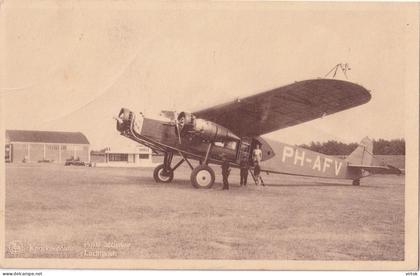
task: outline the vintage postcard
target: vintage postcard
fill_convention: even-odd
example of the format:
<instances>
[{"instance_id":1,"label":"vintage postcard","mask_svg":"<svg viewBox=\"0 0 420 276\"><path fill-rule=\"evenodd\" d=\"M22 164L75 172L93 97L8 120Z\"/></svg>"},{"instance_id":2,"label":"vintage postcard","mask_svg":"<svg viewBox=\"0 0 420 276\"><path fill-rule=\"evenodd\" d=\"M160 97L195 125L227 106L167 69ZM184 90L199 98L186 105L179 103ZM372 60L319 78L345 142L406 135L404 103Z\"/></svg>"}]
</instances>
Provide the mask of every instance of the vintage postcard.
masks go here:
<instances>
[{"instance_id":1,"label":"vintage postcard","mask_svg":"<svg viewBox=\"0 0 420 276\"><path fill-rule=\"evenodd\" d=\"M5 150L1 150L1 268L88 268L189 269L342 270L418 270L419 20L419 3L249 2L56 1L0 1L0 54L1 144Z\"/></svg>"}]
</instances>

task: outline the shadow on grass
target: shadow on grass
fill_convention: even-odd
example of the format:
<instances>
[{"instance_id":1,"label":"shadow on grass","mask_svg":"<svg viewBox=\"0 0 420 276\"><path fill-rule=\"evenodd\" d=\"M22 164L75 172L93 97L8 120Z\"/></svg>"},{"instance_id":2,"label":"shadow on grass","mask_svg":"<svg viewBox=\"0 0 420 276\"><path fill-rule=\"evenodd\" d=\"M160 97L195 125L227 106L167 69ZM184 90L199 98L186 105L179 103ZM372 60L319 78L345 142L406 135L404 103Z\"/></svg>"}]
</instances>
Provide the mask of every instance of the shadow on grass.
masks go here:
<instances>
[{"instance_id":1,"label":"shadow on grass","mask_svg":"<svg viewBox=\"0 0 420 276\"><path fill-rule=\"evenodd\" d=\"M339 183L318 182L314 182L316 183L305 183L301 184L297 183L274 184L265 184L266 186L273 187L281 188L282 187L297 187L295 188L304 187L343 187L357 189L377 189L381 187L375 186L364 186L363 183L359 186L355 186L350 183L351 184Z\"/></svg>"},{"instance_id":2,"label":"shadow on grass","mask_svg":"<svg viewBox=\"0 0 420 276\"><path fill-rule=\"evenodd\" d=\"M148 187L152 186L157 187L170 187L189 188L193 188L189 180L179 179L175 179L168 183L160 182L155 182L153 178L147 177L128 177L129 181L136 184L143 186L148 186Z\"/></svg>"},{"instance_id":3,"label":"shadow on grass","mask_svg":"<svg viewBox=\"0 0 420 276\"><path fill-rule=\"evenodd\" d=\"M148 176L124 176L126 177L121 177L121 181L117 182L115 180L103 181L99 181L104 185L119 185L128 186L135 185L153 187L159 188L162 187L175 187L187 189L195 189L192 185L190 181L186 179L175 179L169 183L159 182L155 182L154 179ZM376 186L364 186L362 182L360 186L355 186L350 183L331 183L325 182L303 183L298 183L290 182L288 183L283 183L279 184L267 183L264 185L267 187L273 187L277 188L288 187L294 187L298 188L307 187L343 187L357 189L377 189L382 187ZM212 188L213 189L223 185L216 181ZM258 187L253 183L250 183L246 186L254 187ZM240 185L236 183L231 183L230 186L235 187Z\"/></svg>"}]
</instances>

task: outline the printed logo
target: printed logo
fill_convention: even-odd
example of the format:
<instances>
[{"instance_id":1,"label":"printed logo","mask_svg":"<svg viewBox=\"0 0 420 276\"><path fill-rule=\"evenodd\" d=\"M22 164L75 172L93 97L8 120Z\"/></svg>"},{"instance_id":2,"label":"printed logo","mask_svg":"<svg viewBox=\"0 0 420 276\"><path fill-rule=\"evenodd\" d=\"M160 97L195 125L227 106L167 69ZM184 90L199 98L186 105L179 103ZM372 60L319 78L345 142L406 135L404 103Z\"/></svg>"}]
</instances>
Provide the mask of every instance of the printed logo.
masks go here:
<instances>
[{"instance_id":1,"label":"printed logo","mask_svg":"<svg viewBox=\"0 0 420 276\"><path fill-rule=\"evenodd\" d=\"M17 255L22 252L23 252L23 244L22 242L18 240L14 240L14 241L9 242L8 247L8 252L12 255Z\"/></svg>"}]
</instances>

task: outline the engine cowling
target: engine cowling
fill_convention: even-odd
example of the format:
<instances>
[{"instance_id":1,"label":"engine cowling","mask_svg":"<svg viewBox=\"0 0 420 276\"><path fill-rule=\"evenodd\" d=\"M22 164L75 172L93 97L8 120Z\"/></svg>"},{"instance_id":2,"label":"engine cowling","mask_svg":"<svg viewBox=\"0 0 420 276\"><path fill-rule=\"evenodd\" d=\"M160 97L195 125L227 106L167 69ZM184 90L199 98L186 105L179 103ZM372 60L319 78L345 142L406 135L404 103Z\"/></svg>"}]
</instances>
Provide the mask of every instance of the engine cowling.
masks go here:
<instances>
[{"instance_id":1,"label":"engine cowling","mask_svg":"<svg viewBox=\"0 0 420 276\"><path fill-rule=\"evenodd\" d=\"M239 137L226 128L214 122L203 119L197 118L192 114L184 112L181 112L178 116L178 125L180 130L181 136L191 134L204 140L212 142L237 141L241 139Z\"/></svg>"}]
</instances>

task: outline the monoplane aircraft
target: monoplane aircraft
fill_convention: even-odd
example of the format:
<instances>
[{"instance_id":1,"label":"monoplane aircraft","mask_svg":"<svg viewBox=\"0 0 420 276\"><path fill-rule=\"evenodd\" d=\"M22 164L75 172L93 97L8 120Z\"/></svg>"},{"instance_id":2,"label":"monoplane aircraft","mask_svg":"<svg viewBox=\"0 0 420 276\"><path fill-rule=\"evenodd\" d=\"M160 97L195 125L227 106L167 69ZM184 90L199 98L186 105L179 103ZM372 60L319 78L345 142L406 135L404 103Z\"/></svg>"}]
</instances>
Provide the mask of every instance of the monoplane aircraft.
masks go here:
<instances>
[{"instance_id":1,"label":"monoplane aircraft","mask_svg":"<svg viewBox=\"0 0 420 276\"><path fill-rule=\"evenodd\" d=\"M361 178L373 173L390 174L400 174L400 170L389 165L383 166L373 165L372 142L369 138L365 138L351 155L345 159L337 158L294 146L278 143L270 145L261 135L316 119L367 103L371 98L369 91L360 85L346 81L331 79L313 79L298 82L205 109L192 112L163 112L167 120L157 120L145 117L140 113L135 113L123 107L117 118L117 130L124 136L150 148L156 152L164 153L164 162L155 168L153 175L156 182L171 182L174 176L174 171L185 161L191 169L191 183L196 188L210 188L214 184L215 174L209 164L220 164L226 160L234 167L239 168L241 160L246 160L252 170L254 164L251 154L258 144L262 151L261 172L330 178L351 179L354 185L360 185ZM173 165L173 159L175 155L181 156L180 161ZM190 160L195 160L199 163L194 167Z\"/></svg>"}]
</instances>

